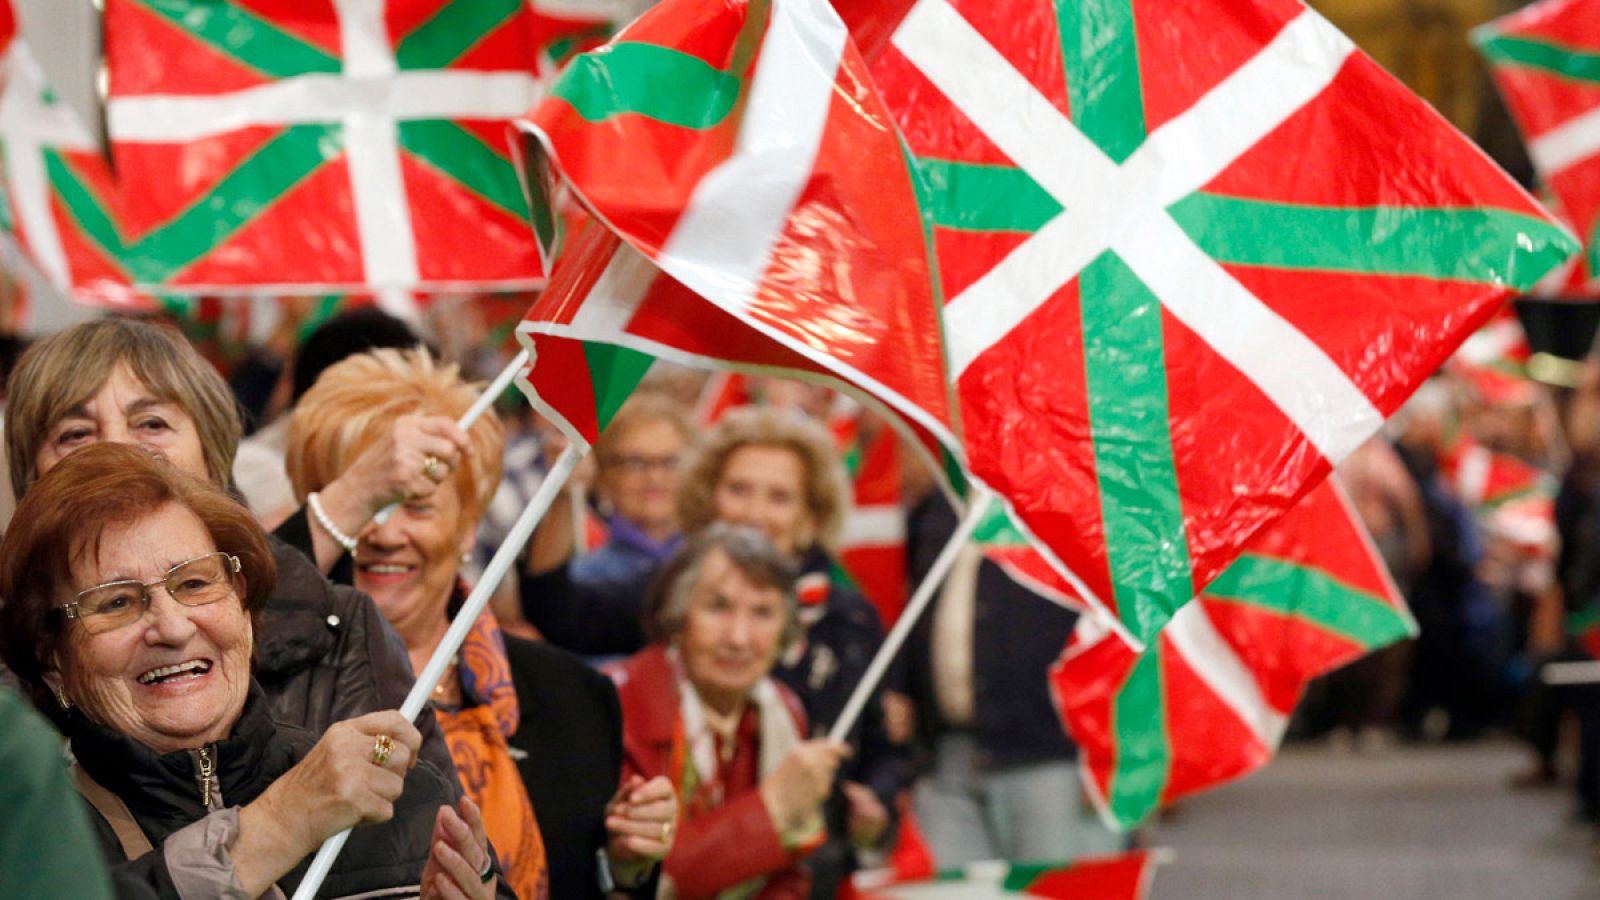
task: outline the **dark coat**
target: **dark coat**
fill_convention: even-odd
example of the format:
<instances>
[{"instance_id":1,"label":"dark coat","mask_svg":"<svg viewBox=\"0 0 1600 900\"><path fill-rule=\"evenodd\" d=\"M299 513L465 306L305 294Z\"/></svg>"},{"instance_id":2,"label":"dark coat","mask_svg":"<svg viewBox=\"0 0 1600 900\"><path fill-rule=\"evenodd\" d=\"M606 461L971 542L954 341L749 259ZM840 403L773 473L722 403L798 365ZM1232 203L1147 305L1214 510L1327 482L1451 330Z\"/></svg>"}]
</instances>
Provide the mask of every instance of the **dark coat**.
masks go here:
<instances>
[{"instance_id":1,"label":"dark coat","mask_svg":"<svg viewBox=\"0 0 1600 900\"><path fill-rule=\"evenodd\" d=\"M626 576L622 574L594 581L580 581L574 577L573 565L566 564L544 573L522 576L519 587L521 608L526 619L552 644L586 656L624 655L636 652L646 644L642 620L646 589L655 571L653 567L641 567Z\"/></svg>"},{"instance_id":2,"label":"dark coat","mask_svg":"<svg viewBox=\"0 0 1600 900\"><path fill-rule=\"evenodd\" d=\"M128 861L111 826L91 805L87 807L120 895L177 897L161 848L169 835L221 808L246 805L309 753L318 738L306 730L273 722L258 684L253 684L245 708L229 737L209 746L220 791L209 808L202 803L194 750L158 755L133 739L91 723L75 711L67 717L67 733L80 767L124 802L155 850ZM390 822L356 828L320 892L334 897L418 884L429 853L435 817L439 806L454 802L454 778L423 759L409 773ZM287 895L297 886L311 860L309 856L277 882Z\"/></svg>"},{"instance_id":3,"label":"dark coat","mask_svg":"<svg viewBox=\"0 0 1600 900\"><path fill-rule=\"evenodd\" d=\"M257 619L253 672L265 691L273 719L319 734L333 723L375 711L399 708L415 680L405 645L367 595L324 578L305 554L274 535L267 539L278 569L276 588ZM423 756L456 782L453 763L431 708L425 708L415 723L424 736Z\"/></svg>"},{"instance_id":4,"label":"dark coat","mask_svg":"<svg viewBox=\"0 0 1600 900\"><path fill-rule=\"evenodd\" d=\"M1076 758L1076 749L1064 730L1048 691L1047 672L1064 648L1076 622L1076 614L1019 585L992 562L984 561L978 570L973 627L974 731L983 767L995 769ZM914 629L904 652L907 687L916 706L919 737L928 742L949 728L941 719L933 689L931 635L935 609L929 609ZM939 491L932 491L908 512L908 562L912 585L919 583L957 526L956 515Z\"/></svg>"},{"instance_id":5,"label":"dark coat","mask_svg":"<svg viewBox=\"0 0 1600 900\"><path fill-rule=\"evenodd\" d=\"M605 808L619 787L622 765L622 715L617 692L611 680L561 648L505 635L507 657L520 709L520 723L509 743L539 824L548 862L551 898L600 898L597 852L606 847ZM652 877L631 893L654 897L657 877Z\"/></svg>"},{"instance_id":6,"label":"dark coat","mask_svg":"<svg viewBox=\"0 0 1600 900\"><path fill-rule=\"evenodd\" d=\"M803 557L800 587L803 622L808 622L798 643L781 658L772 676L795 692L804 706L814 737L830 731L883 642L884 632L877 610L860 592L834 578L835 564L829 555L815 546ZM847 737L854 753L840 765L834 789L823 811L830 836L806 863L813 876L811 897L833 896L842 881L858 864L848 835L848 806L839 783L848 780L870 787L891 818L885 836L897 833L897 796L910 785L911 749L889 741L882 704L884 684L878 685Z\"/></svg>"}]
</instances>

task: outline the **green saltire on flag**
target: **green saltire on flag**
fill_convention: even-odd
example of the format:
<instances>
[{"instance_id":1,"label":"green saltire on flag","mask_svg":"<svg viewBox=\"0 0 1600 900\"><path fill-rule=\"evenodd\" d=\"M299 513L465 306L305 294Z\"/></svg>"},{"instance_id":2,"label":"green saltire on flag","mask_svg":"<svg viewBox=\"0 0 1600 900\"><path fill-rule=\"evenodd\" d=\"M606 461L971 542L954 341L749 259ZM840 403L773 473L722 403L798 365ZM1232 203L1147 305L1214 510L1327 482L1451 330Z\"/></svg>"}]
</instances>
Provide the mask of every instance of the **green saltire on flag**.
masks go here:
<instances>
[{"instance_id":1,"label":"green saltire on flag","mask_svg":"<svg viewBox=\"0 0 1600 900\"><path fill-rule=\"evenodd\" d=\"M1124 830L1136 827L1158 809L1176 799L1248 773L1269 761L1305 685L1313 678L1382 647L1416 634L1416 625L1347 502L1331 482L1318 488L1275 527L1257 536L1250 549L1177 614L1146 649L1136 652L1092 616L1085 616L1050 678L1064 721L1079 747L1087 784L1107 823Z\"/></svg>"},{"instance_id":2,"label":"green saltire on flag","mask_svg":"<svg viewBox=\"0 0 1600 900\"><path fill-rule=\"evenodd\" d=\"M1137 641L1148 640L1239 553L1248 534L1268 524L1376 426L1510 289L1524 289L1572 252L1572 238L1444 122L1370 63L1319 18L1288 0L1180 5L1153 0L1091 0L1068 4L1026 0L1001 8L972 0L919 0L908 12L840 7L858 35L891 36L871 63L925 183L946 299L945 317L971 471L1009 500L1021 523L1091 588L1087 600L1116 610L1116 625ZM1378 344L1403 347L1404 360L1370 355ZM1316 176L1283 179L1283 159Z\"/></svg>"},{"instance_id":3,"label":"green saltire on flag","mask_svg":"<svg viewBox=\"0 0 1600 900\"><path fill-rule=\"evenodd\" d=\"M506 122L538 97L530 9L515 0L445 3L422 17L383 7L375 19L352 7L294 10L179 0L109 0L105 16L110 136L118 170L115 180L46 154L49 189L60 198L68 257L92 256L146 293L212 293L257 288L284 295L377 289L529 288L543 282L536 252L527 238L528 210L496 122ZM375 77L392 82L355 100L345 82ZM417 102L428 96L448 96L446 106Z\"/></svg>"}]
</instances>

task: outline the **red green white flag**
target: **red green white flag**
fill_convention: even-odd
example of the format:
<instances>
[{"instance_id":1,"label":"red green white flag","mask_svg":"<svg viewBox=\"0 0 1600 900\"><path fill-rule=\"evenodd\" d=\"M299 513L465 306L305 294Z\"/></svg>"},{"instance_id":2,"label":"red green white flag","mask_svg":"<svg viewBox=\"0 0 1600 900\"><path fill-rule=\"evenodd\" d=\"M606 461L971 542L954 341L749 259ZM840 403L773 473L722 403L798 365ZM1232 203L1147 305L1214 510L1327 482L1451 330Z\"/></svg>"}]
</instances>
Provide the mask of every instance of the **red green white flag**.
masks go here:
<instances>
[{"instance_id":1,"label":"red green white flag","mask_svg":"<svg viewBox=\"0 0 1600 900\"><path fill-rule=\"evenodd\" d=\"M51 173L55 168L69 168L107 194L114 191L112 172L86 123L51 91L43 70L25 41L14 41L4 60L4 87L0 94L0 151L3 155L3 209L0 213L0 226L15 242L25 259L56 291L107 305L142 305L117 264L88 249L76 237L76 231L52 184Z\"/></svg>"},{"instance_id":2,"label":"red green white flag","mask_svg":"<svg viewBox=\"0 0 1600 900\"><path fill-rule=\"evenodd\" d=\"M289 293L377 290L507 289L541 284L537 250L529 235L526 207L505 140L506 123L538 99L532 14L523 0L380 0L199 2L195 0L107 0L105 14L109 133L118 176L114 187L66 157L46 154L45 167L55 199L71 224L61 229L70 256L89 253L148 293L219 293L244 289Z\"/></svg>"},{"instance_id":3,"label":"red green white flag","mask_svg":"<svg viewBox=\"0 0 1600 900\"><path fill-rule=\"evenodd\" d=\"M1511 292L1525 288L1572 253L1573 239L1482 153L1318 16L1293 0L1084 0L1076 3L921 0L892 27L870 13L851 16L859 34L889 34L871 69L930 188L949 353L971 472L1007 499L1022 525L1079 577L1137 640L1146 641L1241 553L1249 537L1282 514L1379 425Z\"/></svg>"},{"instance_id":4,"label":"red green white flag","mask_svg":"<svg viewBox=\"0 0 1600 900\"><path fill-rule=\"evenodd\" d=\"M1551 474L1513 455L1492 450L1465 436L1439 458L1441 473L1462 500L1472 509L1486 532L1507 541L1529 556L1553 558L1560 546L1555 520L1555 501L1559 485Z\"/></svg>"},{"instance_id":5,"label":"red green white flag","mask_svg":"<svg viewBox=\"0 0 1600 900\"><path fill-rule=\"evenodd\" d=\"M1600 224L1600 4L1591 0L1544 0L1474 29L1471 38L1488 64L1492 78L1524 140L1541 182L1556 199L1556 205L1583 239L1586 248L1574 278L1566 284L1593 294L1598 273L1596 229Z\"/></svg>"},{"instance_id":6,"label":"red green white flag","mask_svg":"<svg viewBox=\"0 0 1600 900\"><path fill-rule=\"evenodd\" d=\"M525 125L554 170L602 226L585 228L563 253L544 296L529 311L521 331L535 358L527 386L567 421L578 440L592 439L608 388L540 366L565 341L579 341L591 356L601 344L694 365L830 381L870 394L935 447L955 447L936 292L915 179L884 106L836 15L817 0L735 3L668 0L642 16L604 47L575 59Z\"/></svg>"},{"instance_id":7,"label":"red green white flag","mask_svg":"<svg viewBox=\"0 0 1600 900\"><path fill-rule=\"evenodd\" d=\"M1288 718L1309 680L1417 632L1415 624L1365 532L1334 481L1325 481L1275 526L1254 538L1247 550L1192 603L1182 608L1143 653L1130 647L1093 615L1083 616L1063 656L1049 674L1062 719L1079 748L1084 779L1108 826L1124 830L1136 827L1154 811L1182 797L1244 775L1268 763L1279 744Z\"/></svg>"},{"instance_id":8,"label":"red green white flag","mask_svg":"<svg viewBox=\"0 0 1600 900\"><path fill-rule=\"evenodd\" d=\"M931 259L915 177L887 112L840 20L821 0L722 2L667 0L648 11L604 47L575 58L525 124L556 175L620 243L596 255L592 228L562 257L584 256L601 293L586 302L540 299L523 328L588 341L610 341L693 364L739 362L772 374L830 376L870 393L948 447L956 447Z\"/></svg>"},{"instance_id":9,"label":"red green white flag","mask_svg":"<svg viewBox=\"0 0 1600 900\"><path fill-rule=\"evenodd\" d=\"M1520 404L1536 402L1537 388L1529 376L1528 364L1532 354L1525 332L1512 306L1507 304L1492 319L1469 337L1450 361L1449 368L1475 390L1484 401L1494 404Z\"/></svg>"},{"instance_id":10,"label":"red green white flag","mask_svg":"<svg viewBox=\"0 0 1600 900\"><path fill-rule=\"evenodd\" d=\"M975 863L964 869L939 873L933 877L873 886L870 872L857 877L853 895L861 900L984 900L988 898L1040 897L1064 900L1141 900L1149 895L1157 865L1171 862L1171 852L1164 849L1144 849L1108 856L1082 857L1067 863L1031 864L996 862Z\"/></svg>"}]
</instances>

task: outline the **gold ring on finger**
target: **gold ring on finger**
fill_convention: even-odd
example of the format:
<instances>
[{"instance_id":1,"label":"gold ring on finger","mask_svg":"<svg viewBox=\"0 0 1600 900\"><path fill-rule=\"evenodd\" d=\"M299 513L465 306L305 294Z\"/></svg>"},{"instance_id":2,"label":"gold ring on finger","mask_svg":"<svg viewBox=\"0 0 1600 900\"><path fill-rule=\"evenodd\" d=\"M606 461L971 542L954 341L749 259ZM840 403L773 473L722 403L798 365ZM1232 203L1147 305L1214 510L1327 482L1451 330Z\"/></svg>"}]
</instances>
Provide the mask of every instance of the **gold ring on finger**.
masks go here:
<instances>
[{"instance_id":1,"label":"gold ring on finger","mask_svg":"<svg viewBox=\"0 0 1600 900\"><path fill-rule=\"evenodd\" d=\"M424 457L423 464L423 474L430 480L436 483L442 482L443 477L441 460L430 454Z\"/></svg>"},{"instance_id":2,"label":"gold ring on finger","mask_svg":"<svg viewBox=\"0 0 1600 900\"><path fill-rule=\"evenodd\" d=\"M660 840L663 844L670 840L674 829L674 823L669 820L661 823L661 831Z\"/></svg>"},{"instance_id":3,"label":"gold ring on finger","mask_svg":"<svg viewBox=\"0 0 1600 900\"><path fill-rule=\"evenodd\" d=\"M390 757L393 749L393 739L387 734L381 734L376 737L372 755L372 762L379 767L384 766Z\"/></svg>"}]
</instances>

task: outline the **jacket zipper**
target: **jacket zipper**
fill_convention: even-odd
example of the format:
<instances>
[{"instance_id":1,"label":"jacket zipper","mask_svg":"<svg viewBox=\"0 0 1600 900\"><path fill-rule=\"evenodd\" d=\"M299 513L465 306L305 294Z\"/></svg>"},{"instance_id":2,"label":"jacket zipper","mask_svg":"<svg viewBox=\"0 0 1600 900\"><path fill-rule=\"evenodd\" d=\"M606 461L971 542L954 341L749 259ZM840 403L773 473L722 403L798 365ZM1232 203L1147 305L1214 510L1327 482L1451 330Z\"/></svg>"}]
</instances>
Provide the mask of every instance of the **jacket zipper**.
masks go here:
<instances>
[{"instance_id":1,"label":"jacket zipper","mask_svg":"<svg viewBox=\"0 0 1600 900\"><path fill-rule=\"evenodd\" d=\"M217 803L213 805L213 793L221 794L219 790L214 793L212 785L215 768L214 760L210 748L203 746L196 751L198 760L197 771L197 780L199 784L203 806L209 811L221 808L220 796L216 797Z\"/></svg>"}]
</instances>

